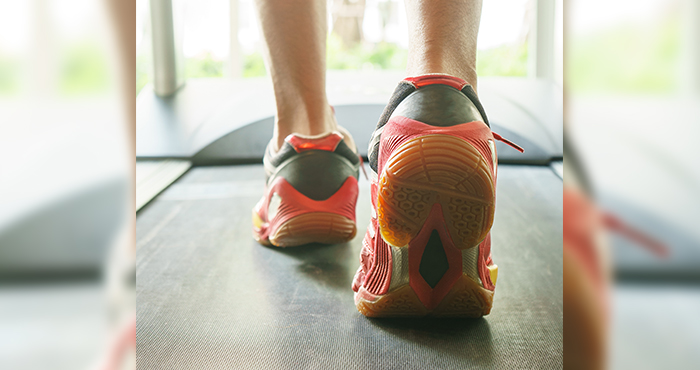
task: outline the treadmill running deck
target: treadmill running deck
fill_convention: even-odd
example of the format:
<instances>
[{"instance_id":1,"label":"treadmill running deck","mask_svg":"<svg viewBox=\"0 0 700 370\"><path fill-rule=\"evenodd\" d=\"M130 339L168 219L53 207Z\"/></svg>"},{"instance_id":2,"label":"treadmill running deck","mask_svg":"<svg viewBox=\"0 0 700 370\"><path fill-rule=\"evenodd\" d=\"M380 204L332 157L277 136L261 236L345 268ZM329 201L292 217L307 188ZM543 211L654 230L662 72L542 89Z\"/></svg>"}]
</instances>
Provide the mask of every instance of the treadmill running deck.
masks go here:
<instances>
[{"instance_id":1,"label":"treadmill running deck","mask_svg":"<svg viewBox=\"0 0 700 370\"><path fill-rule=\"evenodd\" d=\"M562 367L563 312L562 295L562 180L548 167L503 165L499 167L497 207L493 230L494 260L499 266L499 276L492 313L481 319L367 319L353 305L352 278L359 265L361 242L369 217L369 184L361 177L357 214L358 235L352 242L340 245L314 245L285 249L262 247L251 237L251 209L263 193L264 170L261 165L239 166L194 168L139 213L137 220L137 365L145 369L253 369L272 368L443 369L482 368L505 369L549 369Z\"/></svg>"}]
</instances>

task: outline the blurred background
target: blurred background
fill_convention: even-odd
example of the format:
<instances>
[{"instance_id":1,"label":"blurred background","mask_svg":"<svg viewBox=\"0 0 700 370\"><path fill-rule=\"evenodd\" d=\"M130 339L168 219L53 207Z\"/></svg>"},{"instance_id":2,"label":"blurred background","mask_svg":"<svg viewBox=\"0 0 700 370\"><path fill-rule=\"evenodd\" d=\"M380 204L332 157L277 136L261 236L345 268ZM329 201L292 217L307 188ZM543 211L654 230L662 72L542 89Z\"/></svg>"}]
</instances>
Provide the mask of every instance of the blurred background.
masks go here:
<instances>
[{"instance_id":1,"label":"blurred background","mask_svg":"<svg viewBox=\"0 0 700 370\"><path fill-rule=\"evenodd\" d=\"M261 158L273 132L275 109L273 89L264 64L265 47L253 0L154 0L137 1L136 191L138 362L144 366L196 367L200 364L212 367L323 367L324 361L338 361L351 368L357 356L372 361L376 345L385 360L396 354L410 368L422 365L404 356L407 352L437 368L477 364L492 368L545 367L562 362L561 217L563 102L563 2L554 0L484 0L477 46L478 91L493 130L525 148L524 154L497 141L500 189L504 205L514 212L497 212L494 227L538 243L530 250L514 247L516 254L494 247L494 259L524 265L522 258L531 258L526 269L509 269L498 305L520 312L524 296L533 303L527 313L514 319L505 310L476 323L490 329L485 335L466 327L444 334L445 351L421 345L418 353L409 344L424 336L425 344L442 335L398 323L395 330L384 330L374 321L364 320L352 306L349 286L361 247L361 237L342 245L297 250L261 248L250 237L250 210L263 194L264 178ZM404 1L328 0L328 23L326 92L339 124L350 132L362 157L367 155L368 141L397 83L405 77L407 29ZM370 215L369 186L361 179L357 216L361 226ZM518 294L506 294L507 279L534 288L526 290L510 285ZM463 346L483 345L483 356L470 356ZM338 344L352 356L339 356ZM343 345L343 339L353 338L351 345ZM333 328L316 326L331 321ZM290 266L289 272L275 266ZM537 279L546 274L546 283Z\"/></svg>"},{"instance_id":2,"label":"blurred background","mask_svg":"<svg viewBox=\"0 0 700 370\"><path fill-rule=\"evenodd\" d=\"M264 48L253 0L137 0L133 1L105 0L0 0L0 156L0 304L0 367L10 369L76 369L111 366L118 351L129 353L134 344L127 340L133 326L135 276L134 271L133 198L139 209L197 162L191 155L239 126L223 123L230 113L213 110L213 103L235 110L249 103L263 113L244 117L246 123L267 119L273 106L263 59ZM371 128L397 81L401 79L406 62L407 30L403 0L330 0L329 7L328 65L330 82L364 78L343 89L328 91L337 105L374 102L366 118ZM563 81L562 1L507 0L484 2L479 40L478 71L481 76L494 78L492 85L498 90L500 78L522 81L541 79L540 87L548 97L560 98ZM545 137L544 161L561 159L561 144L532 122L535 136ZM251 86L253 102L235 95L240 86ZM152 122L167 122L179 129L163 134ZM197 130L204 118L213 118L207 130ZM560 118L544 117L555 129ZM215 93L228 99L207 101ZM239 161L257 160L255 155L247 159L235 153ZM134 170L134 147L140 159Z\"/></svg>"},{"instance_id":3,"label":"blurred background","mask_svg":"<svg viewBox=\"0 0 700 370\"><path fill-rule=\"evenodd\" d=\"M130 2L81 0L54 1L40 0L18 1L1 0L0 5L0 173L0 369L68 369L107 368L113 347L123 346L122 354L133 352L125 334L133 321L134 300L133 239L133 118L134 84L127 59L133 59L133 53L123 52L126 39L132 44L135 8Z\"/></svg>"},{"instance_id":4,"label":"blurred background","mask_svg":"<svg viewBox=\"0 0 700 370\"><path fill-rule=\"evenodd\" d=\"M0 0L0 307L0 368L80 369L94 366L107 356L133 312L133 239L131 221L133 146L134 115L132 103L153 101L157 82L152 10L163 5L160 1L135 0L131 17L121 17L110 1L78 0ZM566 129L582 160L599 206L669 246L669 257L660 259L622 236L609 236L616 278L612 302L610 367L643 369L665 367L687 368L698 362L700 339L700 194L700 168L697 164L700 128L700 2L696 0L570 0L565 3L566 21L552 5L553 16L537 23L537 0L485 0L479 37L478 72L481 77L527 79L544 78L560 88L566 80ZM173 0L172 55L180 61L172 71L176 83L158 93L168 97L183 86L209 88L219 80L264 81L263 44L252 0ZM386 71L384 88L340 91L338 101L353 102L355 94L378 94L379 100L391 92L404 67L407 42L404 8L401 1L337 1L329 2L328 67L342 77L344 72L362 71L373 80ZM145 140L140 174L148 195L136 200L141 207L190 167L193 159L170 156L166 166L151 162L166 151L157 142ZM120 61L125 54L119 25L135 30L127 35L135 44L135 72ZM565 42L553 31L545 48L534 29L566 27ZM207 143L226 132L214 125Z\"/></svg>"},{"instance_id":5,"label":"blurred background","mask_svg":"<svg viewBox=\"0 0 700 370\"><path fill-rule=\"evenodd\" d=\"M614 278L611 294L608 364L614 369L695 368L700 360L700 262L700 167L697 162L700 152L697 141L700 136L700 0L649 0L633 1L571 0L566 3L565 66L567 149L575 149L600 210L614 215L636 230L665 244L668 249L667 257L658 257L641 243L614 232L607 235Z\"/></svg>"},{"instance_id":6,"label":"blurred background","mask_svg":"<svg viewBox=\"0 0 700 370\"><path fill-rule=\"evenodd\" d=\"M136 103L137 210L141 208L192 166L259 163L272 133L275 109L271 83L264 64L265 46L254 0L218 0L200 1L178 0L136 0ZM506 145L497 144L501 160L511 163L547 165L552 161L562 163L563 8L561 0L501 0L484 2L478 42L477 71L480 76L480 99L494 112L490 118L499 131L528 148L523 156ZM405 77L408 35L404 2L396 0L328 0L327 95L335 109L337 121L350 131L363 157L376 122L398 81Z\"/></svg>"},{"instance_id":7,"label":"blurred background","mask_svg":"<svg viewBox=\"0 0 700 370\"><path fill-rule=\"evenodd\" d=\"M214 78L245 78L266 76L263 58L265 47L258 20L254 0L210 0L206 1L174 0L172 4L177 55L184 60L181 79L209 77ZM405 70L408 39L405 8L401 0L329 0L329 35L326 61L330 70ZM484 1L478 45L478 71L480 76L528 76L528 59L532 22L535 1L530 0ZM153 83L153 55L150 1L137 0L137 92L149 83ZM561 67L554 73L561 84Z\"/></svg>"}]
</instances>

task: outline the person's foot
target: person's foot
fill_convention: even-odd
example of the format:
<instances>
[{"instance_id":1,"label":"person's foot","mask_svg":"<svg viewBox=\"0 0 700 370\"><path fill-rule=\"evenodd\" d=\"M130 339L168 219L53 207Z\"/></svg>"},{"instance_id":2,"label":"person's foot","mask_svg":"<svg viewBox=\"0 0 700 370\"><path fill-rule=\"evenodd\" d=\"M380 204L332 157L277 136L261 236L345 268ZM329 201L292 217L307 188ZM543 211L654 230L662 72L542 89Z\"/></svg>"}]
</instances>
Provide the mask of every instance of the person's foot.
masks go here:
<instances>
[{"instance_id":1,"label":"person's foot","mask_svg":"<svg viewBox=\"0 0 700 370\"><path fill-rule=\"evenodd\" d=\"M372 218L364 239L360 258L361 264L353 283L356 306L362 314L372 317L429 315L478 317L490 313L498 269L491 259L490 229L493 224L497 159L494 140L498 139L522 150L491 131L484 111L473 89L462 80L448 75L435 74L408 78L399 84L383 113L371 141L368 155L372 174L371 194Z\"/></svg>"},{"instance_id":2,"label":"person's foot","mask_svg":"<svg viewBox=\"0 0 700 370\"><path fill-rule=\"evenodd\" d=\"M611 287L613 273L607 236L610 232L614 232L653 253L660 258L665 258L669 252L668 247L614 215L603 211L595 202L593 187L589 179L573 142L564 134L564 157L565 165L563 196L563 300L565 313L564 320L564 368L603 369L607 361L611 307Z\"/></svg>"},{"instance_id":3,"label":"person's foot","mask_svg":"<svg viewBox=\"0 0 700 370\"><path fill-rule=\"evenodd\" d=\"M358 192L358 177L360 161L355 145L348 132L342 129L318 136L308 137L296 134L288 135L284 144L279 150L275 150L273 142L268 145L263 161L267 178L265 194L253 210L253 236L261 244L282 247L294 246L311 243L323 243L330 244L346 242L352 239L356 234L355 209Z\"/></svg>"}]
</instances>

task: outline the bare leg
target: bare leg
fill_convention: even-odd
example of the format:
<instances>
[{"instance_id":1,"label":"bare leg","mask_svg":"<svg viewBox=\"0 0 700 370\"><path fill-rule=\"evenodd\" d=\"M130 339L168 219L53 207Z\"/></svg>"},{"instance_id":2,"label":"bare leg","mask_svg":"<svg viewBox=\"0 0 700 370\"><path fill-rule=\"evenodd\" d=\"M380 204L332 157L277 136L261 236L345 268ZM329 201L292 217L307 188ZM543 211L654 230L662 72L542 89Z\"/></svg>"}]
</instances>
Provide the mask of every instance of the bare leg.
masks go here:
<instances>
[{"instance_id":1,"label":"bare leg","mask_svg":"<svg viewBox=\"0 0 700 370\"><path fill-rule=\"evenodd\" d=\"M121 103L125 113L124 117L128 154L126 158L130 165L128 206L124 228L118 236L112 251L109 255L105 273L109 315L113 331L105 354L100 365L102 369L136 369L135 354L136 349L135 342L135 304L133 288L125 280L126 274L134 272L135 258L135 126L136 108L135 63L136 51L134 43L136 32L135 24L136 2L132 0L106 0L107 10L112 18L112 24L118 57L116 73L121 97Z\"/></svg>"},{"instance_id":2,"label":"bare leg","mask_svg":"<svg viewBox=\"0 0 700 370\"><path fill-rule=\"evenodd\" d=\"M477 78L476 71L476 45L482 6L482 0L458 0L450 1L428 0L406 0L407 17L409 29L409 47L407 67L407 71L410 76L432 73L445 73L465 80L476 89Z\"/></svg>"},{"instance_id":3,"label":"bare leg","mask_svg":"<svg viewBox=\"0 0 700 370\"><path fill-rule=\"evenodd\" d=\"M337 126L333 113L327 101L325 86L325 63L327 23L326 8L326 0L257 0L258 9L263 31L268 47L268 66L274 86L277 114L274 135L279 149L287 135L294 133L306 135L316 135L335 130Z\"/></svg>"},{"instance_id":4,"label":"bare leg","mask_svg":"<svg viewBox=\"0 0 700 370\"><path fill-rule=\"evenodd\" d=\"M136 7L136 1L112 0L107 0L107 9L113 18L112 20L119 56L117 76L120 83L119 87L125 114L125 126L127 133L127 141L129 157L127 159L130 165L131 186L129 193L131 197L129 202L128 217L129 236L127 241L133 253L135 249L135 191L134 187L135 181L135 151L136 83L135 79L136 69L135 63L136 53L134 42L136 35L135 19Z\"/></svg>"},{"instance_id":5,"label":"bare leg","mask_svg":"<svg viewBox=\"0 0 700 370\"><path fill-rule=\"evenodd\" d=\"M119 72L120 89L124 100L125 116L127 120L126 125L129 149L130 154L135 152L135 127L136 105L135 95L136 91L136 82L134 77L136 73L136 67L135 63L136 55L136 51L134 45L134 41L136 37L136 25L135 16L136 8L135 1L111 0L107 0L108 9L113 18L113 26L115 30L118 51L120 59L118 64ZM134 162L134 158L129 158L130 162ZM132 166L132 172L135 172L135 166Z\"/></svg>"}]
</instances>

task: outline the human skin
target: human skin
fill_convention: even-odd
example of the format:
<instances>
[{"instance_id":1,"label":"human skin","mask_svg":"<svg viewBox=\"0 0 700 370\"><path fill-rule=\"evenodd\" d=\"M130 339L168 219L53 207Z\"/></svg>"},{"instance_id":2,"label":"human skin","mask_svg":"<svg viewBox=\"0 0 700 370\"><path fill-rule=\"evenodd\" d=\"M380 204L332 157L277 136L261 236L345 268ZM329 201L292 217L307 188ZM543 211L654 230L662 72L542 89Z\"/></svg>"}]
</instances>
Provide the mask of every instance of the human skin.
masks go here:
<instances>
[{"instance_id":1,"label":"human skin","mask_svg":"<svg viewBox=\"0 0 700 370\"><path fill-rule=\"evenodd\" d=\"M326 14L326 0L257 0L257 6L265 39L268 47L267 66L273 82L277 113L273 136L278 148L282 145L286 136L293 133L305 135L317 135L336 130L337 124L327 99L325 85L327 19ZM407 75L412 76L433 73L443 73L464 79L476 89L476 44L481 14L482 0L456 0L450 1L428 0L406 0L406 7L409 30L409 45L407 65Z\"/></svg>"}]
</instances>

